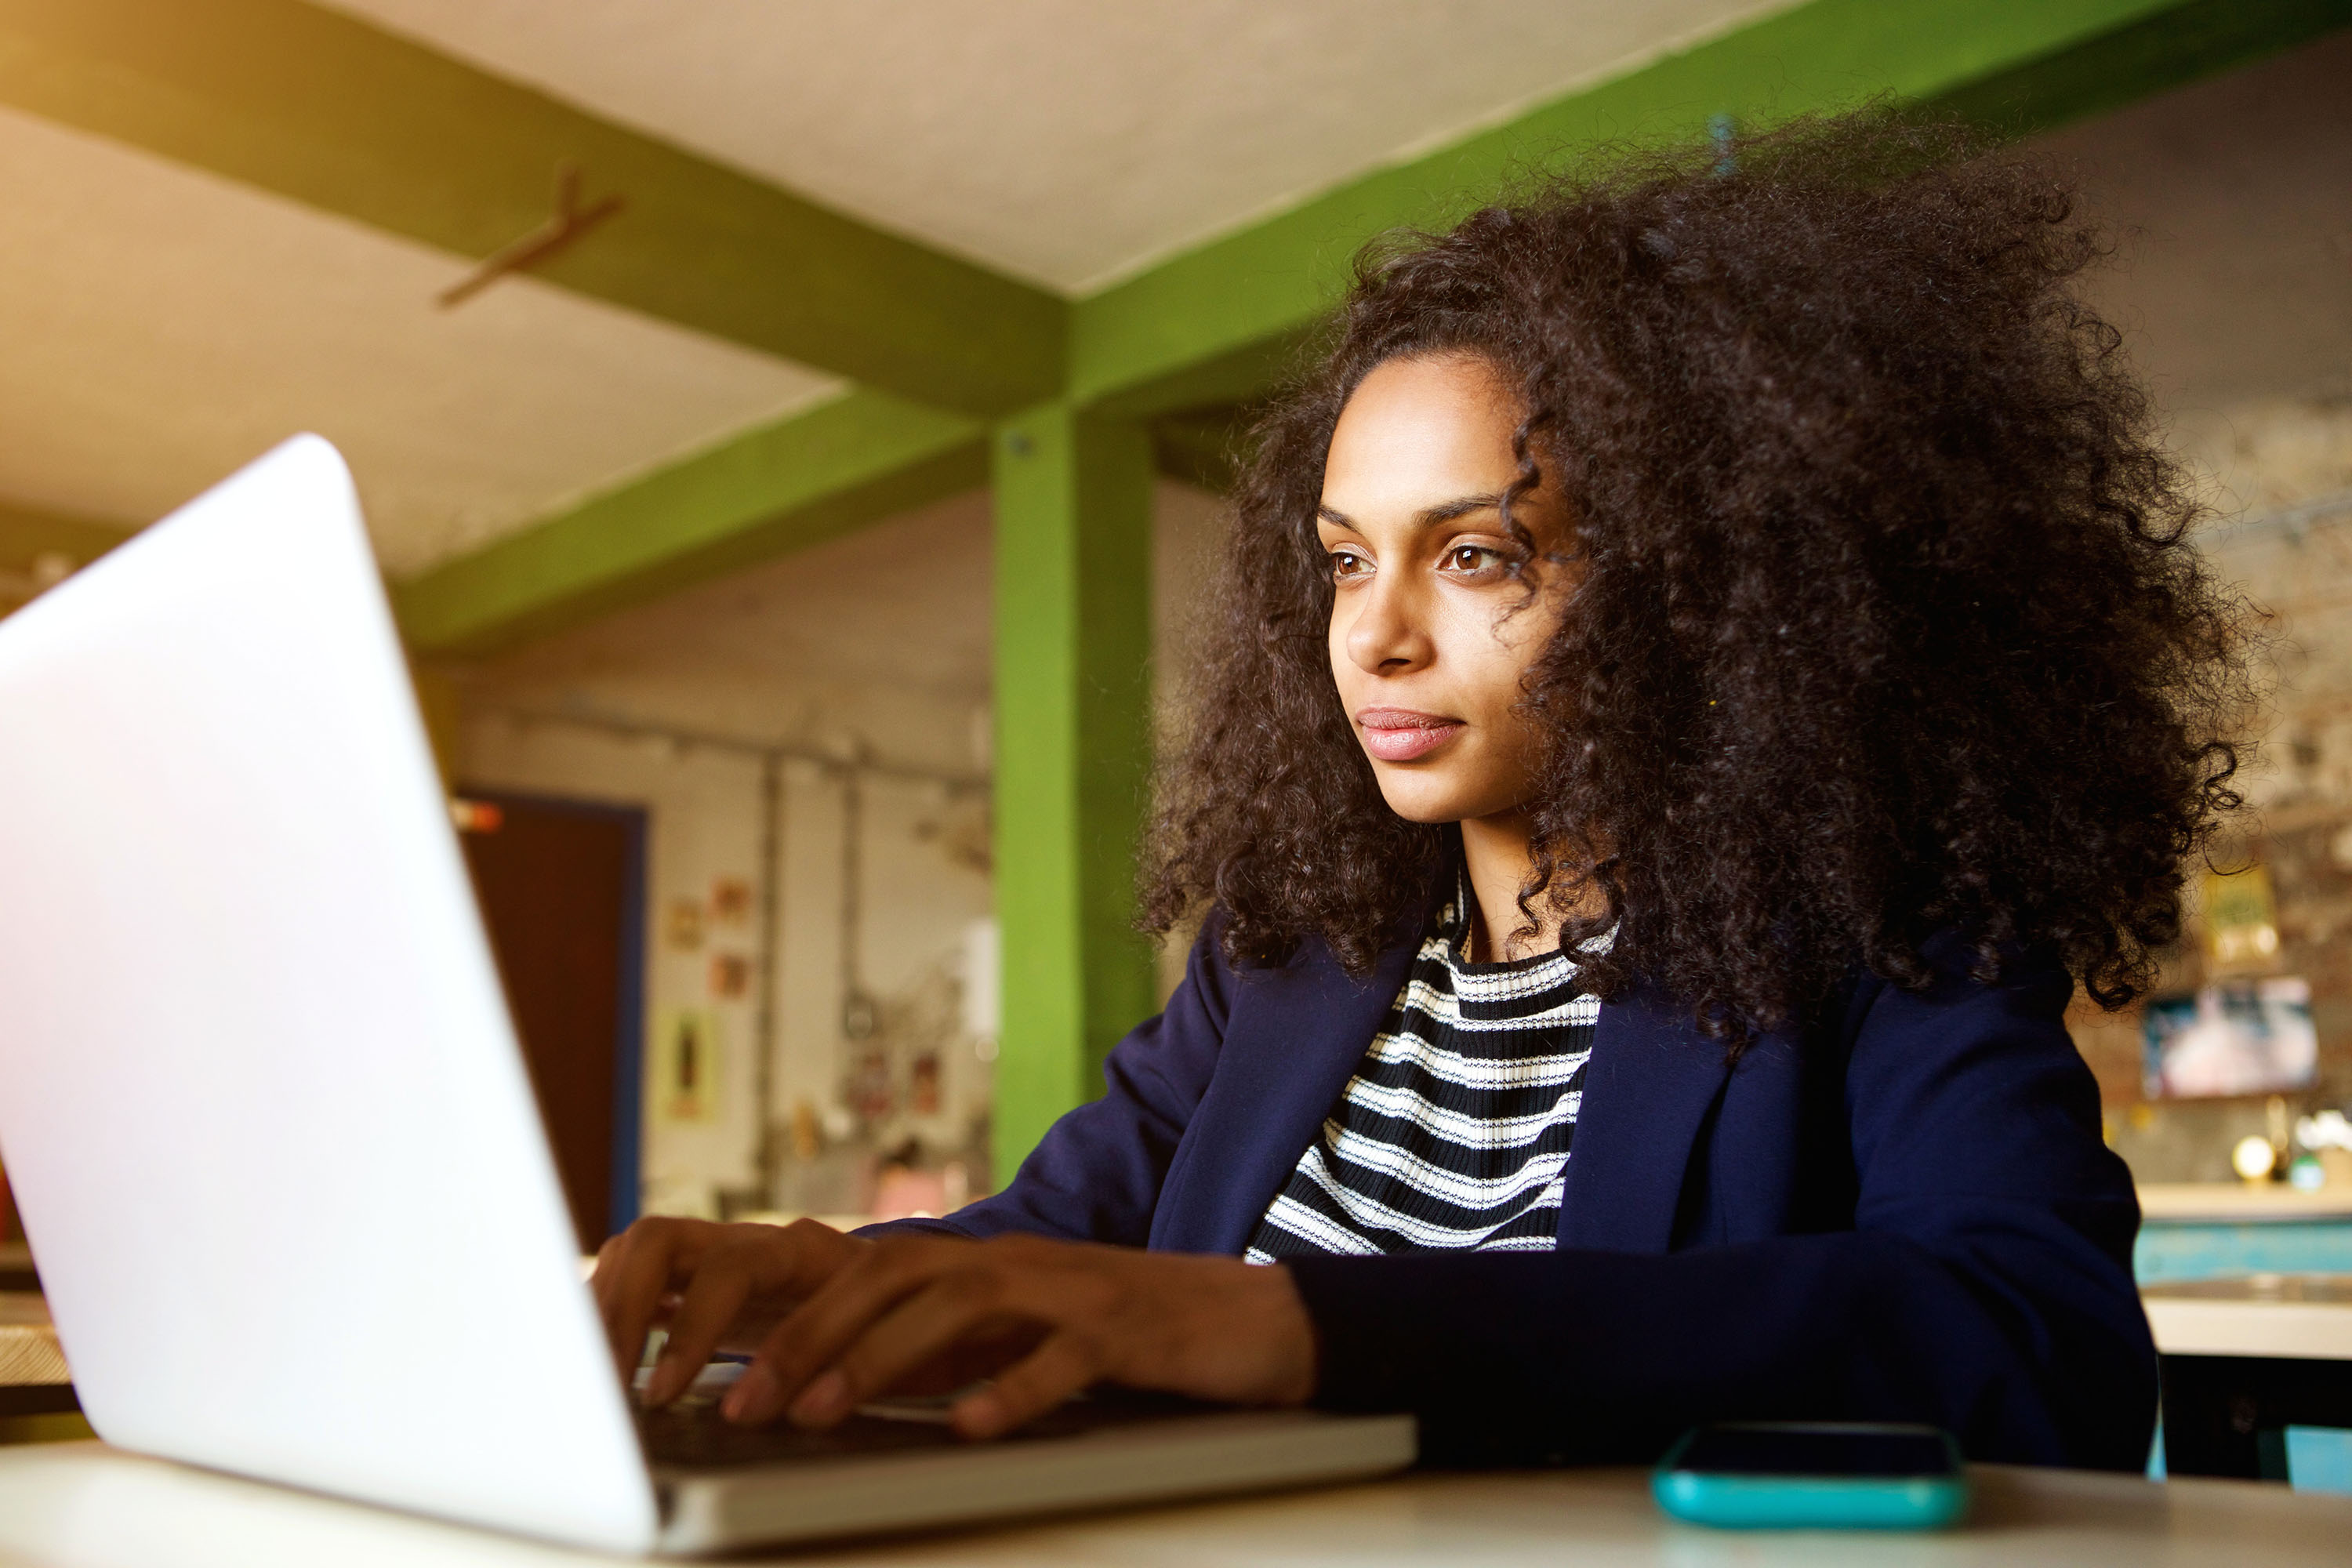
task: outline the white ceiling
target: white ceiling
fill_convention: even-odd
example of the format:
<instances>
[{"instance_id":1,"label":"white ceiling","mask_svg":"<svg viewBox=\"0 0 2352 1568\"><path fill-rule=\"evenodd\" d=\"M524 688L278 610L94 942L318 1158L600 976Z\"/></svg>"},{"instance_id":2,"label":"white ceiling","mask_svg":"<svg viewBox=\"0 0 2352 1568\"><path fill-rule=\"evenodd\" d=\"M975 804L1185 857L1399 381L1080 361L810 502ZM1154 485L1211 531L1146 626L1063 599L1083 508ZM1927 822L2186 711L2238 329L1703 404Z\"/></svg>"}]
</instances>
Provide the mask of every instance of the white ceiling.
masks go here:
<instances>
[{"instance_id":1,"label":"white ceiling","mask_svg":"<svg viewBox=\"0 0 2352 1568\"><path fill-rule=\"evenodd\" d=\"M1382 163L1450 140L1579 85L1789 5L1789 0L1193 0L1179 5L1057 0L331 0L327 2L611 119L665 137L879 225L1059 289L1081 292Z\"/></svg>"},{"instance_id":2,"label":"white ceiling","mask_svg":"<svg viewBox=\"0 0 2352 1568\"><path fill-rule=\"evenodd\" d=\"M565 500L834 392L835 384L804 369L524 279L503 281L453 311L433 298L465 271L463 260L41 119L0 109L0 497L129 523L148 522L295 431L315 430L336 441L352 464L386 569L405 575L534 520Z\"/></svg>"}]
</instances>

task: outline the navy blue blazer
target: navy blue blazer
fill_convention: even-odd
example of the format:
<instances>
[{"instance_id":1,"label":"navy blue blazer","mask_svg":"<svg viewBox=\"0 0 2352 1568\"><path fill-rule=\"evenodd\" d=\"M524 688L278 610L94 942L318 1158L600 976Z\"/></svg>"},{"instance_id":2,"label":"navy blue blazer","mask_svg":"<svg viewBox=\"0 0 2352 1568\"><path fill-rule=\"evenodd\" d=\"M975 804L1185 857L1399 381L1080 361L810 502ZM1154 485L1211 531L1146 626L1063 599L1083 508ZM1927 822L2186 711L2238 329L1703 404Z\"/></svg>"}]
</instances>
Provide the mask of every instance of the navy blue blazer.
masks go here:
<instances>
[{"instance_id":1,"label":"navy blue blazer","mask_svg":"<svg viewBox=\"0 0 2352 1568\"><path fill-rule=\"evenodd\" d=\"M1601 1006L1565 1186L1559 1250L1295 1258L1287 1262L1320 1336L1319 1404L1347 1409L1412 1409L1423 1417L1424 1458L1460 1462L1648 1459L1691 1423L1727 1418L1916 1420L1947 1427L1972 1458L2137 1470L2148 1455L2157 1400L2156 1354L2130 1269L2139 1211L2127 1169L2103 1145L2095 1085L2062 1024L2073 982L2057 965L2018 959L1990 986L1968 978L1965 945L1945 937L1927 949L1937 977L1924 994L1857 973L1808 1025L1759 1038L1733 1066L1680 1007L1640 991ZM1401 942L1360 980L1312 942L1279 968L1234 968L1205 931L1166 1011L1130 1032L1107 1059L1108 1093L1060 1118L1004 1190L924 1227L979 1237L1010 1232L1237 1256L1359 1063L1402 983L1415 943Z\"/></svg>"}]
</instances>

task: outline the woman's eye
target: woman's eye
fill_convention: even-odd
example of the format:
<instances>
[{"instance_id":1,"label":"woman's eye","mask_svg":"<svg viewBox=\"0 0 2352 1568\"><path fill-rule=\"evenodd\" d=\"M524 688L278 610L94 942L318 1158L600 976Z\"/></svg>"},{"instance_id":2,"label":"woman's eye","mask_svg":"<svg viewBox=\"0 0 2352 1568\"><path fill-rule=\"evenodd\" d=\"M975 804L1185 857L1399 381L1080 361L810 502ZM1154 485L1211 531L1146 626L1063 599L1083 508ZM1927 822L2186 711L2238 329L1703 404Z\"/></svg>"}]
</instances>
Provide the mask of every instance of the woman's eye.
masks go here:
<instances>
[{"instance_id":1,"label":"woman's eye","mask_svg":"<svg viewBox=\"0 0 2352 1568\"><path fill-rule=\"evenodd\" d=\"M1345 578L1367 574L1370 569L1370 563L1359 553L1347 550L1336 550L1329 552L1328 557L1335 578Z\"/></svg>"},{"instance_id":2,"label":"woman's eye","mask_svg":"<svg viewBox=\"0 0 2352 1568\"><path fill-rule=\"evenodd\" d=\"M1446 570L1464 574L1481 574L1503 563L1503 552L1490 548L1468 544L1460 544L1448 549L1445 558Z\"/></svg>"}]
</instances>

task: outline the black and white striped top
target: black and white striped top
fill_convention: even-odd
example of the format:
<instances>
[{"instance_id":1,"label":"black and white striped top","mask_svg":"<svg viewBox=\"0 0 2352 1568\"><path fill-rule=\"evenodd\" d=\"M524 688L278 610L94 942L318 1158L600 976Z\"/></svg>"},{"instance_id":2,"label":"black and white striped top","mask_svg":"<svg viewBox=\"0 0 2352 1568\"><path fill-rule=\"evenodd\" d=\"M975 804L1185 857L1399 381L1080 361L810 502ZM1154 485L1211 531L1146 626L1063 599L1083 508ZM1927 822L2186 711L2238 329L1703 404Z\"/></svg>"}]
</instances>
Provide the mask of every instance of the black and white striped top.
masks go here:
<instances>
[{"instance_id":1,"label":"black and white striped top","mask_svg":"<svg viewBox=\"0 0 2352 1568\"><path fill-rule=\"evenodd\" d=\"M1557 1245L1563 1183L1598 1015L1599 1000L1582 990L1573 959L1559 951L1509 963L1473 963L1466 960L1469 899L1465 886L1439 914L1386 1021L1335 1107L1257 1226L1244 1258L1257 1264L1306 1253L1371 1254L1455 1249L1551 1250Z\"/></svg>"}]
</instances>

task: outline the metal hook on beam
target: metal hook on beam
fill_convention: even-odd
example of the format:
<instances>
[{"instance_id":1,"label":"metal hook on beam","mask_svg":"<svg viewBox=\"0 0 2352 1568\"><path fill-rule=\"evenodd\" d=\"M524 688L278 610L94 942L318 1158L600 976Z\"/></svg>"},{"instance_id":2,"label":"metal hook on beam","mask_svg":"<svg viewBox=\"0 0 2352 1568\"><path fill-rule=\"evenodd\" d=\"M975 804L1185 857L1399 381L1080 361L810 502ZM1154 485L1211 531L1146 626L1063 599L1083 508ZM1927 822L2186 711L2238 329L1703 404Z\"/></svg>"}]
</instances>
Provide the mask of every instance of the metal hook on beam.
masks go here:
<instances>
[{"instance_id":1,"label":"metal hook on beam","mask_svg":"<svg viewBox=\"0 0 2352 1568\"><path fill-rule=\"evenodd\" d=\"M625 205L625 198L615 194L584 208L580 205L580 172L577 165L568 161L558 164L554 212L549 221L484 258L472 271L436 297L442 309L456 307L506 275L528 269L561 253L593 227L620 212Z\"/></svg>"}]
</instances>

